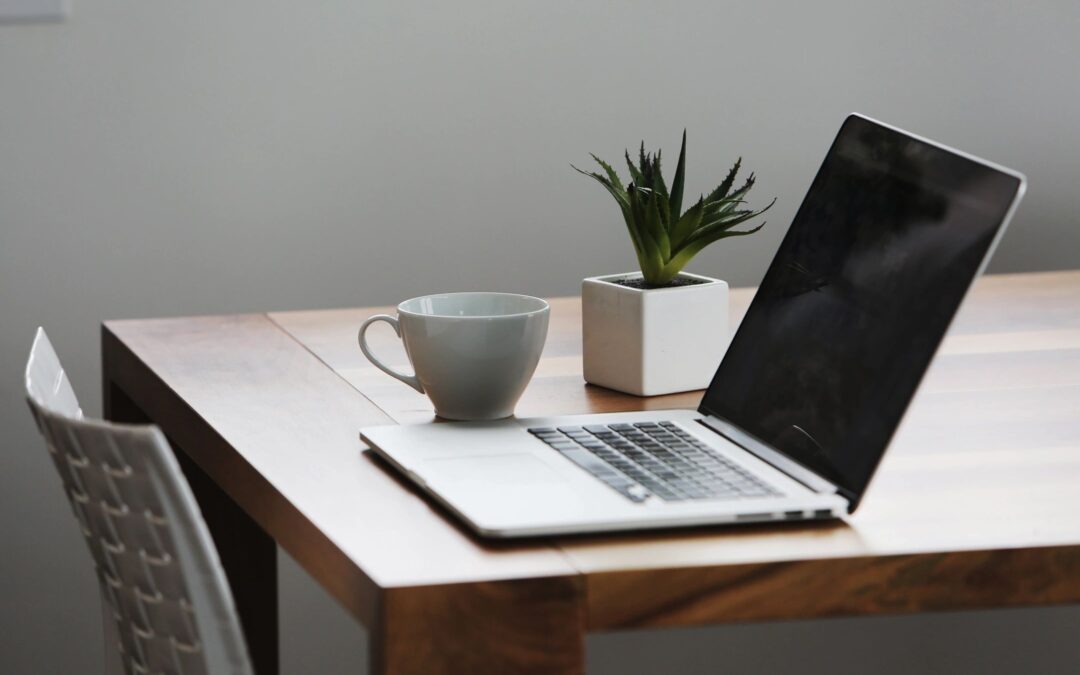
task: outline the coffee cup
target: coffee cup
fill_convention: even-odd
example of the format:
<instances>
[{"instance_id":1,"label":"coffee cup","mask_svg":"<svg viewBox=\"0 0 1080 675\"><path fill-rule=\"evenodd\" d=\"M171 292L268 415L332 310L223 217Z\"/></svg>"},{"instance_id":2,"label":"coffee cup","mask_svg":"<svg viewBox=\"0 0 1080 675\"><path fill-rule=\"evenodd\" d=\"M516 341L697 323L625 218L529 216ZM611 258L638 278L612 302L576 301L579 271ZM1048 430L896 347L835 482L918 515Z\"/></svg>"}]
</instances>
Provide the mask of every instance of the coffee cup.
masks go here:
<instances>
[{"instance_id":1,"label":"coffee cup","mask_svg":"<svg viewBox=\"0 0 1080 675\"><path fill-rule=\"evenodd\" d=\"M454 420L492 420L510 416L536 368L546 339L549 319L549 304L542 299L518 294L486 292L468 292L431 295L408 299L397 306L397 317L382 314L369 317L359 329L358 340L362 352L377 368L429 397L438 416ZM381 362L372 352L364 336L368 328L378 321L389 323L402 340L414 374L401 373Z\"/></svg>"}]
</instances>

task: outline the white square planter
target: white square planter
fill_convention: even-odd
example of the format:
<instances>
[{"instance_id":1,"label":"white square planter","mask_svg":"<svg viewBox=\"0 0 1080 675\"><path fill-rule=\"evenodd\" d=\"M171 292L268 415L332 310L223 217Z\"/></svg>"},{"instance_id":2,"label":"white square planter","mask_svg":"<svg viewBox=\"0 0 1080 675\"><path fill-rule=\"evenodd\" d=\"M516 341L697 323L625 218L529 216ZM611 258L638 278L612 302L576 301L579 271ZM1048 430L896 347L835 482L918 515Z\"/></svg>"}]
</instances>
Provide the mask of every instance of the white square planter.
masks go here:
<instances>
[{"instance_id":1,"label":"white square planter","mask_svg":"<svg viewBox=\"0 0 1080 675\"><path fill-rule=\"evenodd\" d=\"M641 290L613 283L617 279L641 277L640 273L586 278L582 286L584 378L589 383L640 396L650 396L702 389L708 386L729 344L728 321L728 286L725 281L684 273L679 276L700 279L706 283L668 288Z\"/></svg>"}]
</instances>

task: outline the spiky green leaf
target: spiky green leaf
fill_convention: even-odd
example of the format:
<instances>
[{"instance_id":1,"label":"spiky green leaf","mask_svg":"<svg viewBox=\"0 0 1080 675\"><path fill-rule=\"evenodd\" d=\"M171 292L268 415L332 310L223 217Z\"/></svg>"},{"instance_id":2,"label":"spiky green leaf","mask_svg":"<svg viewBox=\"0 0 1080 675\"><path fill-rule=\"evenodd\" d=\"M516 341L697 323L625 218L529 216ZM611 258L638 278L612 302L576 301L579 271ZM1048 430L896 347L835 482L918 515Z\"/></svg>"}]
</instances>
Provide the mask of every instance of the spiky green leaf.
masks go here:
<instances>
[{"instance_id":1,"label":"spiky green leaf","mask_svg":"<svg viewBox=\"0 0 1080 675\"><path fill-rule=\"evenodd\" d=\"M746 203L745 200L739 199L726 198L710 202L706 200L703 213L703 221L709 220L715 217L721 217L734 211L738 205Z\"/></svg>"},{"instance_id":2,"label":"spiky green leaf","mask_svg":"<svg viewBox=\"0 0 1080 675\"><path fill-rule=\"evenodd\" d=\"M640 234L636 219L631 209L629 195L618 180L618 176L614 175L614 185L610 175L606 178L594 172L588 172L571 165L576 171L592 178L603 185L619 205L621 213L640 265L644 259L644 252L645 246Z\"/></svg>"},{"instance_id":3,"label":"spiky green leaf","mask_svg":"<svg viewBox=\"0 0 1080 675\"><path fill-rule=\"evenodd\" d=\"M620 208L625 208L629 206L629 202L626 190L620 184L616 185L608 178L597 173L583 170L571 164L571 167L576 171L595 180L605 187L606 190L613 196L620 206Z\"/></svg>"},{"instance_id":4,"label":"spiky green leaf","mask_svg":"<svg viewBox=\"0 0 1080 675\"><path fill-rule=\"evenodd\" d=\"M687 239L683 241L679 251L695 244L700 241L705 241L709 243L723 237L716 237L722 234L731 232L732 228L760 215L772 207L772 202L766 208L756 211L746 210L737 212L728 217L703 225ZM749 233L755 232L761 228L760 224L757 228L753 228ZM737 232L734 234L743 234Z\"/></svg>"},{"instance_id":5,"label":"spiky green leaf","mask_svg":"<svg viewBox=\"0 0 1080 675\"><path fill-rule=\"evenodd\" d=\"M727 196L727 198L736 199L740 199L746 196L755 184L756 180L756 174L751 173L747 178L743 185Z\"/></svg>"},{"instance_id":6,"label":"spiky green leaf","mask_svg":"<svg viewBox=\"0 0 1080 675\"><path fill-rule=\"evenodd\" d=\"M681 209L683 196L685 177L686 141L686 130L684 129L679 157L676 170L671 187L669 199L669 209L673 218L677 220L682 213Z\"/></svg>"},{"instance_id":7,"label":"spiky green leaf","mask_svg":"<svg viewBox=\"0 0 1080 675\"><path fill-rule=\"evenodd\" d=\"M703 211L705 206L704 199L701 198L679 218L675 224L671 229L671 245L673 249L677 249L687 239L699 228L702 222Z\"/></svg>"},{"instance_id":8,"label":"spiky green leaf","mask_svg":"<svg viewBox=\"0 0 1080 675\"><path fill-rule=\"evenodd\" d=\"M720 221L726 222L734 218L740 218L747 213L752 213L751 218L758 216L768 211L778 200L774 197L770 203L763 208L757 210L745 209L735 209L733 205L726 207L719 212L708 218L703 217L703 224L707 219L711 222ZM746 203L742 200L737 200L739 204Z\"/></svg>"},{"instance_id":9,"label":"spiky green leaf","mask_svg":"<svg viewBox=\"0 0 1080 675\"><path fill-rule=\"evenodd\" d=\"M753 186L755 182L755 177L752 173L745 183L738 189L726 197L712 202L707 202L704 215L703 220L707 221L711 219L715 216L723 217L735 212L737 206L746 202L744 198ZM761 211L762 213L773 205L771 204Z\"/></svg>"},{"instance_id":10,"label":"spiky green leaf","mask_svg":"<svg viewBox=\"0 0 1080 675\"><path fill-rule=\"evenodd\" d=\"M742 157L739 157L734 164L723 181L706 199L707 202L713 202L725 198L733 185L736 176L741 166Z\"/></svg>"},{"instance_id":11,"label":"spiky green leaf","mask_svg":"<svg viewBox=\"0 0 1080 675\"><path fill-rule=\"evenodd\" d=\"M609 181L619 190L625 192L625 189L617 173L612 166L594 154L590 153L590 155L602 168L605 172Z\"/></svg>"},{"instance_id":12,"label":"spiky green leaf","mask_svg":"<svg viewBox=\"0 0 1080 675\"><path fill-rule=\"evenodd\" d=\"M651 249L658 249L657 244L646 226L645 211L642 192L632 183L627 186L627 194L630 207L628 210L631 216L631 221L634 229L642 245L641 247L643 252L647 252Z\"/></svg>"},{"instance_id":13,"label":"spiky green leaf","mask_svg":"<svg viewBox=\"0 0 1080 675\"><path fill-rule=\"evenodd\" d=\"M641 250L639 258L640 267L644 277L647 280L656 276L664 266L666 258L662 256L660 242L655 239L646 224L646 214L645 194L631 183L628 187L628 196L631 206L630 211L634 216L637 230L641 243Z\"/></svg>"},{"instance_id":14,"label":"spiky green leaf","mask_svg":"<svg viewBox=\"0 0 1080 675\"><path fill-rule=\"evenodd\" d=\"M764 226L764 221L758 226L745 231L727 231L719 232L707 237L697 238L674 254L666 264L657 279L667 279L662 283L668 283L704 248L714 242L727 237L744 236L755 233Z\"/></svg>"},{"instance_id":15,"label":"spiky green leaf","mask_svg":"<svg viewBox=\"0 0 1080 675\"><path fill-rule=\"evenodd\" d=\"M645 229L657 244L661 259L666 262L671 254L670 238L660 219L658 203L659 196L655 192L651 192L647 197L644 206Z\"/></svg>"},{"instance_id":16,"label":"spiky green leaf","mask_svg":"<svg viewBox=\"0 0 1080 675\"><path fill-rule=\"evenodd\" d=\"M634 164L627 150L625 152L625 157L629 172L631 177L632 183L640 186L644 184L644 180L641 171Z\"/></svg>"},{"instance_id":17,"label":"spiky green leaf","mask_svg":"<svg viewBox=\"0 0 1080 675\"><path fill-rule=\"evenodd\" d=\"M651 167L652 181L651 186L656 193L666 202L669 200L668 187L662 173L661 151L659 149L656 154L651 158ZM668 203L660 205L662 212L669 212Z\"/></svg>"}]
</instances>

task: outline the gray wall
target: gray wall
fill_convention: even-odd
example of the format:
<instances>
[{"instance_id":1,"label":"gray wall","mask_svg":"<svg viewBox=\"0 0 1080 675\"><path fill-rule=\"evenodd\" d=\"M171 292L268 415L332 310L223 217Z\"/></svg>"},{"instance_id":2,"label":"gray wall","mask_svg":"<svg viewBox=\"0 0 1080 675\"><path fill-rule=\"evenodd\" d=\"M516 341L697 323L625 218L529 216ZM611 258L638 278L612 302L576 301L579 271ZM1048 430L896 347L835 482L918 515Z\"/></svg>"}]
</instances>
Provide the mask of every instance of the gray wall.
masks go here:
<instances>
[{"instance_id":1,"label":"gray wall","mask_svg":"<svg viewBox=\"0 0 1080 675\"><path fill-rule=\"evenodd\" d=\"M35 325L47 326L89 411L99 411L98 325L101 319L386 303L434 289L492 288L551 295L576 293L581 277L631 268L629 244L606 195L567 167L592 151L612 159L641 138L675 156L680 130L690 128L689 190L709 190L738 153L760 176L758 198L780 197L769 227L753 238L725 242L700 257L690 269L746 284L757 282L844 113L857 109L1027 172L1032 185L991 269L999 271L1080 267L1080 235L1072 209L1080 173L1079 5L1065 2L706 2L391 2L384 0L130 2L75 0L73 17L59 25L0 27L0 476L0 671L7 673L95 672L101 654L96 593L88 560L21 398L19 374ZM1080 658L1080 647L1064 633L1080 612L1068 609L774 625L600 637L589 641L592 672L712 672L721 655L739 673L810 667L841 649L840 670L955 672L958 665L1012 672L1061 669ZM362 632L287 559L282 574L287 671L341 673L362 660Z\"/></svg>"}]
</instances>

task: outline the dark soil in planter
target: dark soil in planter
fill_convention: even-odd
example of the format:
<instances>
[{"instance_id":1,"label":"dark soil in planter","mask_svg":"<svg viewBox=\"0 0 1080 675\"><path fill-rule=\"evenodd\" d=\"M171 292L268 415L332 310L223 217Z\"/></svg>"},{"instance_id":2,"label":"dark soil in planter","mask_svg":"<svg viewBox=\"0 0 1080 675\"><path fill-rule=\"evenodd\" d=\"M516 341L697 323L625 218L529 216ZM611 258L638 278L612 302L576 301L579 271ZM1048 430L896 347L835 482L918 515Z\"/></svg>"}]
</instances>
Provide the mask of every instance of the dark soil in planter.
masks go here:
<instances>
[{"instance_id":1,"label":"dark soil in planter","mask_svg":"<svg viewBox=\"0 0 1080 675\"><path fill-rule=\"evenodd\" d=\"M671 288L696 285L709 283L705 280L689 277L677 277L665 286L655 286L647 285L642 278L632 278L612 280L612 283L635 289L648 290L664 288Z\"/></svg>"}]
</instances>

